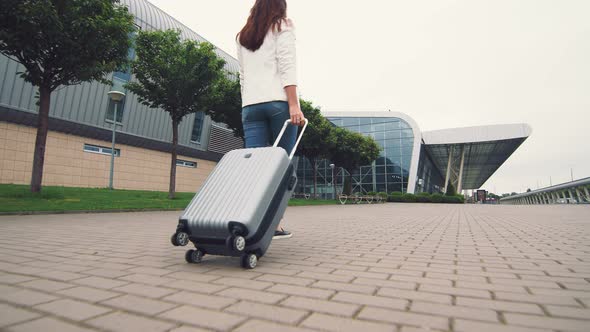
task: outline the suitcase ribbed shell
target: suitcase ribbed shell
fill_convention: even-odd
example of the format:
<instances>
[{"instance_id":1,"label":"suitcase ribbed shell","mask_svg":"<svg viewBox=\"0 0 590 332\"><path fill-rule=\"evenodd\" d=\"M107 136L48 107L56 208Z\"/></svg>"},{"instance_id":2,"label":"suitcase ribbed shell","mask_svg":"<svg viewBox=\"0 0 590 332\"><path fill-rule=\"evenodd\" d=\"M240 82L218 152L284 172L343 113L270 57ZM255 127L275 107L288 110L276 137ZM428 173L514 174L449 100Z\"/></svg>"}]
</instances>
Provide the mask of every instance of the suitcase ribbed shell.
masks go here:
<instances>
[{"instance_id":1,"label":"suitcase ribbed shell","mask_svg":"<svg viewBox=\"0 0 590 332\"><path fill-rule=\"evenodd\" d=\"M289 166L290 161L284 149L277 147L266 147L264 148L257 148L233 150L226 154L217 165L183 213L180 220L187 220L187 224L191 234L199 237L218 238L224 238L228 236L228 222L240 222L248 228L249 234L247 238L255 233L283 177Z\"/></svg>"}]
</instances>

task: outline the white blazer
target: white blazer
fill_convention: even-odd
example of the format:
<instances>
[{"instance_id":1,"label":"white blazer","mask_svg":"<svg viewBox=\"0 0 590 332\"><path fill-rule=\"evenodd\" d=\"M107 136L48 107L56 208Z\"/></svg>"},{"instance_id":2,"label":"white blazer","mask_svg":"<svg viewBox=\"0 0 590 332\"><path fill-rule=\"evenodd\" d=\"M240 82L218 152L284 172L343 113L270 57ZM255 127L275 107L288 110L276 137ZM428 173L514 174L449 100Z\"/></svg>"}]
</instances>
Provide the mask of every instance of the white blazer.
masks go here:
<instances>
[{"instance_id":1,"label":"white blazer","mask_svg":"<svg viewBox=\"0 0 590 332\"><path fill-rule=\"evenodd\" d=\"M273 101L287 101L287 96L284 87L293 85L297 85L295 34L295 30L292 21L287 19L282 24L282 28L280 32L271 30L267 34L262 45L257 51L253 52L242 46L239 42L239 37L237 43L238 58L240 65L240 79L242 99L242 107L246 106L261 103Z\"/></svg>"}]
</instances>

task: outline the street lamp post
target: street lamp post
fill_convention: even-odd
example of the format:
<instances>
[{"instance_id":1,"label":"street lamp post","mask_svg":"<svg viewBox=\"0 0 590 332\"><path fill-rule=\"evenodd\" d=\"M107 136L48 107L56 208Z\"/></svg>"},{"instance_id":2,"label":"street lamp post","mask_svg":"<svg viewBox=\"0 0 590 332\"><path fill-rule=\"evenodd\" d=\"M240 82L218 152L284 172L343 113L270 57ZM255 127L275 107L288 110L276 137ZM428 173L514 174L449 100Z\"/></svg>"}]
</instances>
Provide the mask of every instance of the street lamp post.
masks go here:
<instances>
[{"instance_id":1,"label":"street lamp post","mask_svg":"<svg viewBox=\"0 0 590 332\"><path fill-rule=\"evenodd\" d=\"M335 195L336 191L335 183L334 179L334 172L335 164L331 164L329 165L332 171L332 179L333 195L333 199L336 199Z\"/></svg>"},{"instance_id":2,"label":"street lamp post","mask_svg":"<svg viewBox=\"0 0 590 332\"><path fill-rule=\"evenodd\" d=\"M112 137L111 159L110 170L109 185L109 189L113 190L114 161L115 153L115 143L116 129L118 104L125 96L124 92L117 91L110 91L106 94L108 94L109 98L114 102L114 114L113 118Z\"/></svg>"}]
</instances>

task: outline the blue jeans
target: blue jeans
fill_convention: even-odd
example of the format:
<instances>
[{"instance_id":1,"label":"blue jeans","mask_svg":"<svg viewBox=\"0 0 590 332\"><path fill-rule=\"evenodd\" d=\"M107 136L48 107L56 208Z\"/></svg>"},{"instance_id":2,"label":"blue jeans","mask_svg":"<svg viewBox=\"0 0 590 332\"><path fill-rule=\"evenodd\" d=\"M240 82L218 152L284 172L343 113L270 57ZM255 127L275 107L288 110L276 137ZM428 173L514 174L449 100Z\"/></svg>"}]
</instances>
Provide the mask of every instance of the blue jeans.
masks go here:
<instances>
[{"instance_id":1,"label":"blue jeans","mask_svg":"<svg viewBox=\"0 0 590 332\"><path fill-rule=\"evenodd\" d=\"M245 138L245 148L267 147L272 145L276 139L286 120L290 119L289 107L287 102L283 101L275 101L258 104L248 105L242 109L242 119ZM297 127L292 125L288 125L279 144L289 155L296 143L297 133Z\"/></svg>"}]
</instances>

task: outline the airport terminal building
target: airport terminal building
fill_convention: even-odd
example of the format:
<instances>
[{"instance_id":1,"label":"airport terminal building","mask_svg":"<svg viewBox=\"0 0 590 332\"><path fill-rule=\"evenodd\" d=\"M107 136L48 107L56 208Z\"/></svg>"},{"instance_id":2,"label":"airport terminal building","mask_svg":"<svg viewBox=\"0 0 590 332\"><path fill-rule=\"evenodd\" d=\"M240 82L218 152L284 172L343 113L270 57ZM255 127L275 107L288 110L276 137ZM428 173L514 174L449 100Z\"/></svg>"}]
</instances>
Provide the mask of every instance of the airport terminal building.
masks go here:
<instances>
[{"instance_id":1,"label":"airport terminal building","mask_svg":"<svg viewBox=\"0 0 590 332\"><path fill-rule=\"evenodd\" d=\"M57 89L51 96L49 130L45 159L43 185L83 187L108 187L112 126L117 125L116 151L114 183L115 189L168 190L172 128L169 115L163 111L142 106L133 94L121 87L133 77L130 73L116 72L112 74L113 87L93 82ZM353 173L353 191L359 193L374 192L444 192L450 183L458 190L480 188L488 179L526 139L532 132L527 124L498 125L450 129L422 132L414 120L406 114L394 112L325 112L324 116L333 124L374 138L382 148L381 156L370 165L363 166ZM16 75L24 67L0 54L0 183L29 184L31 175L36 130L37 111L34 88ZM243 142L222 124L212 122L210 118L200 112L184 118L179 127L179 142L177 170L177 191L193 192L198 189L225 152L243 147ZM142 30L179 29L182 37L201 41L205 39L146 0L121 0L134 16L136 25ZM337 167L331 169L329 161L320 161L318 172L318 193L325 198L341 191L347 172ZM297 193L313 193L313 169L308 161L299 157ZM110 90L124 91L127 95L118 108L116 120L114 118L114 105L107 95ZM226 71L238 72L238 61L218 48L216 53L226 60Z\"/></svg>"},{"instance_id":2,"label":"airport terminal building","mask_svg":"<svg viewBox=\"0 0 590 332\"><path fill-rule=\"evenodd\" d=\"M374 138L381 148L381 155L370 165L363 166L353 173L352 187L354 193L381 192L389 193L393 192L412 193L427 192L431 193L446 192L447 186L452 185L458 191L480 188L490 177L530 135L533 130L526 124L494 125L447 129L422 132L416 122L409 116L403 113L386 111L382 112L366 112L323 112L324 116L334 125ZM337 167L333 171L328 160L322 160L318 168L318 195L329 198L334 192L337 194L342 192L346 171ZM307 160L300 160L298 167L298 192L313 193L313 169ZM332 182L332 170L336 181Z\"/></svg>"}]
</instances>

